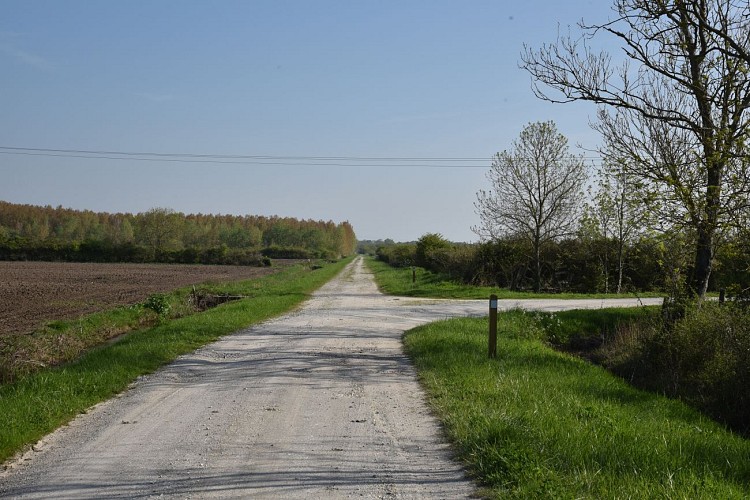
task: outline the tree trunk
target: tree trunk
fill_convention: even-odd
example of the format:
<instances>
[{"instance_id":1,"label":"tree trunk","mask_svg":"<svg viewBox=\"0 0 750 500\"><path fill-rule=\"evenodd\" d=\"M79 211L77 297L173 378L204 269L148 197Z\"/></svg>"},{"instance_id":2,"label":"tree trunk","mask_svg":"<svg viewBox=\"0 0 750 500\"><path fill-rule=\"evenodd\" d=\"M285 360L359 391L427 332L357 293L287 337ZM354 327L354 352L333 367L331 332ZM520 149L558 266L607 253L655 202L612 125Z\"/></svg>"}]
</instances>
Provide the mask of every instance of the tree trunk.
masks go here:
<instances>
[{"instance_id":1,"label":"tree trunk","mask_svg":"<svg viewBox=\"0 0 750 500\"><path fill-rule=\"evenodd\" d=\"M617 224L618 232L617 239L618 277L616 294L620 294L622 290L623 271L624 261L625 229L625 213L627 185L627 179L621 177L623 187L620 193L620 197L617 212Z\"/></svg>"},{"instance_id":2,"label":"tree trunk","mask_svg":"<svg viewBox=\"0 0 750 500\"><path fill-rule=\"evenodd\" d=\"M714 239L718 224L718 210L720 205L721 187L721 177L725 167L724 162L716 161L707 165L707 185L705 193L705 216L697 225L697 237L695 263L691 281L688 285L688 292L703 298L707 292L713 261ZM706 148L710 153L714 151Z\"/></svg>"},{"instance_id":3,"label":"tree trunk","mask_svg":"<svg viewBox=\"0 0 750 500\"><path fill-rule=\"evenodd\" d=\"M540 238L536 235L534 243L535 267L534 292L539 293L541 290L541 263Z\"/></svg>"},{"instance_id":4,"label":"tree trunk","mask_svg":"<svg viewBox=\"0 0 750 500\"><path fill-rule=\"evenodd\" d=\"M704 226L700 226L698 234L695 261L695 266L692 275L692 281L688 284L690 293L702 298L706 294L712 269L713 251L713 241L714 231Z\"/></svg>"},{"instance_id":5,"label":"tree trunk","mask_svg":"<svg viewBox=\"0 0 750 500\"><path fill-rule=\"evenodd\" d=\"M605 247L603 267L604 277L604 293L607 294L609 293L609 248L608 241L605 240Z\"/></svg>"},{"instance_id":6,"label":"tree trunk","mask_svg":"<svg viewBox=\"0 0 750 500\"><path fill-rule=\"evenodd\" d=\"M624 246L622 239L618 243L618 277L616 293L619 294L621 293L622 289L623 274Z\"/></svg>"}]
</instances>

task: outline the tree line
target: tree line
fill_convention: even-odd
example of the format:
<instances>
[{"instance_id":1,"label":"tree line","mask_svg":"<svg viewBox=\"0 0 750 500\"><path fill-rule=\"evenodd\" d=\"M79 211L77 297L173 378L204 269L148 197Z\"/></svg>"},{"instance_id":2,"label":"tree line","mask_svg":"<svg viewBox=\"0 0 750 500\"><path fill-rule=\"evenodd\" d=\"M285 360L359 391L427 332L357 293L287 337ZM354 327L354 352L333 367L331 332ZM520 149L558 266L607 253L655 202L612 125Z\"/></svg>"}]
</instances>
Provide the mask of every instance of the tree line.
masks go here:
<instances>
[{"instance_id":1,"label":"tree line","mask_svg":"<svg viewBox=\"0 0 750 500\"><path fill-rule=\"evenodd\" d=\"M459 282L480 286L490 286L517 291L537 291L555 293L619 293L662 292L668 295L681 292L685 275L690 273L691 255L688 235L676 233L664 235L645 232L621 242L615 238L592 231L584 219L575 234L563 239L546 241L539 249L539 261L531 240L521 237L505 237L473 244L450 242L437 233L424 234L418 241L405 243L360 241L358 252L371 254L395 267L419 266ZM725 242L717 255L709 290L725 289L728 296L742 296L750 285L750 234Z\"/></svg>"},{"instance_id":2,"label":"tree line","mask_svg":"<svg viewBox=\"0 0 750 500\"><path fill-rule=\"evenodd\" d=\"M287 217L242 215L185 214L166 208L155 208L138 214L83 211L59 207L16 204L0 201L0 260L52 260L118 262L161 262L252 265L268 263L268 258L326 258L333 259L353 253L356 243L355 231L349 222L303 220Z\"/></svg>"}]
</instances>

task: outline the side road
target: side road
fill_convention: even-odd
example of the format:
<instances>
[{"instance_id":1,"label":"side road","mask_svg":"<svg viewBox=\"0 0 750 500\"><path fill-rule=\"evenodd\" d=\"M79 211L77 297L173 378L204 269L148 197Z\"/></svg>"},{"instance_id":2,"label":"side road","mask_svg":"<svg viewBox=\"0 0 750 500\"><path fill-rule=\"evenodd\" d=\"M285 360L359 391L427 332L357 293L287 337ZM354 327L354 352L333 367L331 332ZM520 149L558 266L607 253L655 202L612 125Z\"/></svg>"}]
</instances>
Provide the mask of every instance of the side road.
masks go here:
<instances>
[{"instance_id":1,"label":"side road","mask_svg":"<svg viewBox=\"0 0 750 500\"><path fill-rule=\"evenodd\" d=\"M380 294L360 257L318 292L300 310L253 328L242 330L180 359L154 374L143 378L122 396L100 405L48 437L0 476L0 498L131 498L144 497L215 498L322 498L369 497L461 498L470 496L475 489L440 438L439 427L427 408L413 370L401 349L400 337L404 330L445 317L487 314L487 301L449 301L390 297ZM559 301L549 300L500 301L500 308L520 307L549 310L637 305L636 300Z\"/></svg>"}]
</instances>

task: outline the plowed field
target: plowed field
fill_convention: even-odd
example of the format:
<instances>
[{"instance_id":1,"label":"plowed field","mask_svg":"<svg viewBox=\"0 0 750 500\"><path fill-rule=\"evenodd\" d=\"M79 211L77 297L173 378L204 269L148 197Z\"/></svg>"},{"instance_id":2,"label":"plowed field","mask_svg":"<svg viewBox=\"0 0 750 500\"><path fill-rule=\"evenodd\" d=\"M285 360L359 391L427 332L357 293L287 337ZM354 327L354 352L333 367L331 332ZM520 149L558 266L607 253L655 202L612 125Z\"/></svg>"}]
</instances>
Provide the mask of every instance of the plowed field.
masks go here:
<instances>
[{"instance_id":1,"label":"plowed field","mask_svg":"<svg viewBox=\"0 0 750 500\"><path fill-rule=\"evenodd\" d=\"M30 332L48 320L67 319L117 306L138 303L153 293L170 291L180 287L201 283L231 281L255 278L272 273L292 262L275 261L272 268L233 266L142 264L55 263L50 262L0 262L0 334Z\"/></svg>"}]
</instances>

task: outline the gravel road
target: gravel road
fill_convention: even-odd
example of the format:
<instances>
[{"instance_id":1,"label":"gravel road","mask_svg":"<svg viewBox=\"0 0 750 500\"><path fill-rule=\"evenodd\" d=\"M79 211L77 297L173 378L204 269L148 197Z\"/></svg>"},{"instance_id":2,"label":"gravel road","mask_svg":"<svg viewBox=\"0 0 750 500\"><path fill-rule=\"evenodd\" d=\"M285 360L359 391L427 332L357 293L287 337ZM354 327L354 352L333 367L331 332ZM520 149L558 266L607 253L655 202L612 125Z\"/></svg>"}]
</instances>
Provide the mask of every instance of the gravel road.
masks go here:
<instances>
[{"instance_id":1,"label":"gravel road","mask_svg":"<svg viewBox=\"0 0 750 500\"><path fill-rule=\"evenodd\" d=\"M437 421L431 416L413 370L401 349L400 337L404 330L433 320L462 315L487 315L487 301L453 301L395 298L381 295L359 258L295 312L223 338L138 381L121 396L97 406L42 441L0 473L0 497L76 499L85 498L459 498L471 496L475 489L443 440ZM501 301L500 308L522 307L549 310L635 305L635 301Z\"/></svg>"}]
</instances>

